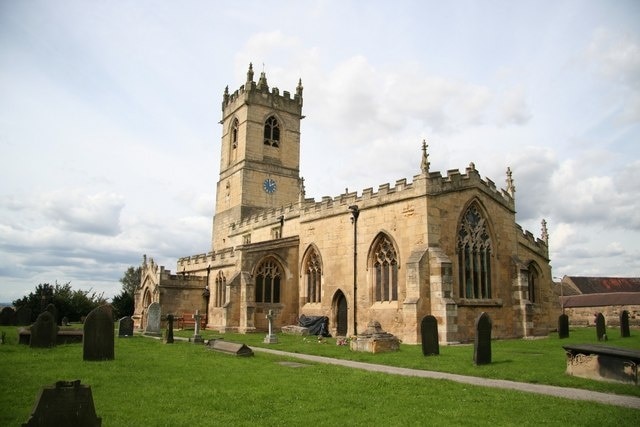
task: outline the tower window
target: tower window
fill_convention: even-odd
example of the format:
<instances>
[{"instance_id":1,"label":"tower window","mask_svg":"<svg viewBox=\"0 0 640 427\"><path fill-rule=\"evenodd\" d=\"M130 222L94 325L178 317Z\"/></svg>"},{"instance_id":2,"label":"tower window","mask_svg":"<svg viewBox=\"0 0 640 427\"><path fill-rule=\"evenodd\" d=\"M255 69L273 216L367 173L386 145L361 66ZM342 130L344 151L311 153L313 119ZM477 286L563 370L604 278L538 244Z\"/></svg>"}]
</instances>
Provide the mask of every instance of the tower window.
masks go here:
<instances>
[{"instance_id":1,"label":"tower window","mask_svg":"<svg viewBox=\"0 0 640 427\"><path fill-rule=\"evenodd\" d=\"M491 299L491 263L492 243L487 229L486 222L475 203L465 213L460 224L457 239L459 282L459 294L461 298L478 299Z\"/></svg>"},{"instance_id":2,"label":"tower window","mask_svg":"<svg viewBox=\"0 0 640 427\"><path fill-rule=\"evenodd\" d=\"M238 133L239 123L237 119L236 118L233 122L231 130L231 145L232 149L236 149L237 148L238 140Z\"/></svg>"},{"instance_id":3,"label":"tower window","mask_svg":"<svg viewBox=\"0 0 640 427\"><path fill-rule=\"evenodd\" d=\"M264 131L264 144L275 148L279 147L280 143L280 129L279 124L277 120L274 116L270 116L265 122Z\"/></svg>"}]
</instances>

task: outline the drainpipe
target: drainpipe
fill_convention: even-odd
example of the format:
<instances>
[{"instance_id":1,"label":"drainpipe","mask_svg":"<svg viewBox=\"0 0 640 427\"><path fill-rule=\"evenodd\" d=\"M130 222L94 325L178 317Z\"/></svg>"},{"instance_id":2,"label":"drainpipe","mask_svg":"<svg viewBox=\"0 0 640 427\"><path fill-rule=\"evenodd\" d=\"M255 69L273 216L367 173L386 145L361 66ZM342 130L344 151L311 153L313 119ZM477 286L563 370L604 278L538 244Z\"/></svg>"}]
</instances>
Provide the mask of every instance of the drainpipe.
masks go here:
<instances>
[{"instance_id":1,"label":"drainpipe","mask_svg":"<svg viewBox=\"0 0 640 427\"><path fill-rule=\"evenodd\" d=\"M353 260L353 281L354 303L353 307L354 321L354 335L357 336L358 334L357 319L357 223L359 215L359 209L357 205L352 205L348 208L351 213L351 221L353 225L354 235Z\"/></svg>"}]
</instances>

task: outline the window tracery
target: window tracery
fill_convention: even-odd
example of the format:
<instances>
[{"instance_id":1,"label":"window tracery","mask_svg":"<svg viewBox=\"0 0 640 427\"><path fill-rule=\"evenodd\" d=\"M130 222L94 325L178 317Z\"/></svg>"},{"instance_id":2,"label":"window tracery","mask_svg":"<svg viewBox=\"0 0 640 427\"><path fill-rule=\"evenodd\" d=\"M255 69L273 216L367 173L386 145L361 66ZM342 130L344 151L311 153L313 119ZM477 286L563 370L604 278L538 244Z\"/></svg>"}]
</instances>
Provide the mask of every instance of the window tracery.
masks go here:
<instances>
[{"instance_id":1,"label":"window tracery","mask_svg":"<svg viewBox=\"0 0 640 427\"><path fill-rule=\"evenodd\" d=\"M267 117L264 127L264 144L276 148L278 148L280 144L280 128L279 124L277 120L274 116Z\"/></svg>"},{"instance_id":2,"label":"window tracery","mask_svg":"<svg viewBox=\"0 0 640 427\"><path fill-rule=\"evenodd\" d=\"M320 258L316 251L312 250L311 254L308 256L305 267L307 290L307 303L314 303L321 302L321 282L322 270Z\"/></svg>"},{"instance_id":3,"label":"window tracery","mask_svg":"<svg viewBox=\"0 0 640 427\"><path fill-rule=\"evenodd\" d=\"M461 298L478 299L491 299L491 265L492 243L487 227L486 221L476 204L472 204L467 210L463 216L459 229L457 238L459 283L459 294Z\"/></svg>"},{"instance_id":4,"label":"window tracery","mask_svg":"<svg viewBox=\"0 0 640 427\"><path fill-rule=\"evenodd\" d=\"M279 265L272 259L267 259L261 264L256 271L255 290L255 302L260 303L280 303L280 293L281 273Z\"/></svg>"},{"instance_id":5,"label":"window tracery","mask_svg":"<svg viewBox=\"0 0 640 427\"><path fill-rule=\"evenodd\" d=\"M382 236L377 243L373 252L373 269L375 288L375 302L392 301L397 301L398 297L398 263L397 254L394 246L387 236Z\"/></svg>"}]
</instances>

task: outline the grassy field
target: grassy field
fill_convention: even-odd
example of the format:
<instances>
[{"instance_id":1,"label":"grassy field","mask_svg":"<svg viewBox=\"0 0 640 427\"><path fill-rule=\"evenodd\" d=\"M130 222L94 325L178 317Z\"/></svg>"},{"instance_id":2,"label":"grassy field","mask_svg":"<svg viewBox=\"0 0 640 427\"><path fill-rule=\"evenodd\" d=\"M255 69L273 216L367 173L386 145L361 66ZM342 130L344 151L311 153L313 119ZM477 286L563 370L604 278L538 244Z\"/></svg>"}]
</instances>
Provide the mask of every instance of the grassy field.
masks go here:
<instances>
[{"instance_id":1,"label":"grassy field","mask_svg":"<svg viewBox=\"0 0 640 427\"><path fill-rule=\"evenodd\" d=\"M181 342L169 345L153 339L140 337L116 339L116 359L104 362L83 362L81 344L64 345L49 349L34 349L16 344L16 329L3 327L9 341L0 347L0 426L16 426L27 420L36 396L41 387L62 380L78 379L91 386L97 413L103 419L103 426L137 426L238 425L284 426L311 423L321 426L348 425L560 425L635 426L640 418L640 411L587 402L578 402L559 398L459 384L448 381L403 377L306 362L299 368L281 363L292 359L261 353L249 358L241 358L205 350L202 346ZM402 345L400 352L375 355L350 352L346 346L337 346L332 338L320 343L314 338L279 335L279 342L268 347L282 350L487 377L570 386L638 396L638 387L598 382L569 377L564 374L564 352L560 346L566 342L594 342L594 329L572 330L572 338L561 341L552 336L541 340L493 341L493 364L477 368L472 364L472 346L441 347L441 356L424 358L419 346ZM610 332L610 345L640 348L640 331L633 329L631 339L617 339ZM224 339L261 346L264 334L224 335ZM222 337L212 332L204 331L205 338ZM193 331L180 331L177 335L191 335Z\"/></svg>"}]
</instances>

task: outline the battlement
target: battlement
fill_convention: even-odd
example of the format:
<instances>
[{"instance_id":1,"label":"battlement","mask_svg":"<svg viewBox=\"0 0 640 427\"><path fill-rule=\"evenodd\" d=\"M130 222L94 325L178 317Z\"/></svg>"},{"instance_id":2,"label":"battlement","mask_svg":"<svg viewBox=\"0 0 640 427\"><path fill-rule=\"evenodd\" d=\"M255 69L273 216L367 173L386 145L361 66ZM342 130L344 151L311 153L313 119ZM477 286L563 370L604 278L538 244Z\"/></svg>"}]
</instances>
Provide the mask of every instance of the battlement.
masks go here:
<instances>
[{"instance_id":1,"label":"battlement","mask_svg":"<svg viewBox=\"0 0 640 427\"><path fill-rule=\"evenodd\" d=\"M201 269L206 269L211 264L217 261L223 260L234 257L234 248L225 248L220 250L183 257L179 258L177 262L177 267L178 271L183 270L187 270L191 271Z\"/></svg>"},{"instance_id":2,"label":"battlement","mask_svg":"<svg viewBox=\"0 0 640 427\"><path fill-rule=\"evenodd\" d=\"M299 213L299 204L289 204L289 205L278 208L265 209L253 215L248 216L244 218L240 222L232 224L232 232L238 232L238 233L247 228L273 223L279 222L281 217L289 218L292 216L297 216Z\"/></svg>"},{"instance_id":3,"label":"battlement","mask_svg":"<svg viewBox=\"0 0 640 427\"><path fill-rule=\"evenodd\" d=\"M518 239L521 244L526 244L530 248L535 251L545 256L549 255L548 254L548 247L547 243L543 240L534 236L531 232L522 228L522 226L516 223L516 229L518 232Z\"/></svg>"},{"instance_id":4,"label":"battlement","mask_svg":"<svg viewBox=\"0 0 640 427\"><path fill-rule=\"evenodd\" d=\"M253 71L252 64L250 64L246 83L237 90L230 94L226 86L223 96L222 111L224 112L229 109L232 111L240 105L247 103L252 103L270 106L277 104L280 109L299 114L303 103L302 92L304 90L300 79L295 93L292 98L290 91L284 91L280 96L280 91L277 87L269 88L265 74L263 71L257 83L253 81Z\"/></svg>"},{"instance_id":5,"label":"battlement","mask_svg":"<svg viewBox=\"0 0 640 427\"><path fill-rule=\"evenodd\" d=\"M428 180L429 194L436 195L468 188L479 188L499 202L508 207L514 210L515 205L513 196L504 189L498 189L493 181L488 178L482 179L474 164L470 163L469 167L466 168L466 173L462 174L459 170L455 169L447 171L447 176L443 177L440 172L430 172L428 175Z\"/></svg>"}]
</instances>

